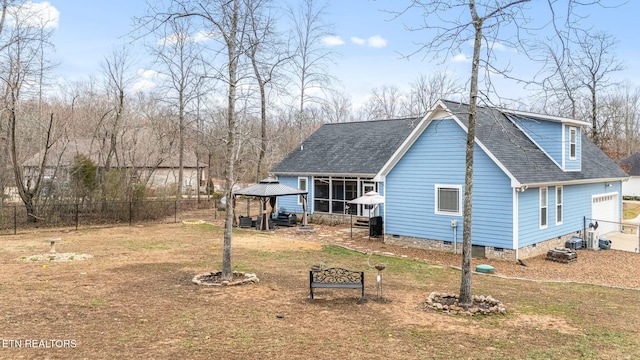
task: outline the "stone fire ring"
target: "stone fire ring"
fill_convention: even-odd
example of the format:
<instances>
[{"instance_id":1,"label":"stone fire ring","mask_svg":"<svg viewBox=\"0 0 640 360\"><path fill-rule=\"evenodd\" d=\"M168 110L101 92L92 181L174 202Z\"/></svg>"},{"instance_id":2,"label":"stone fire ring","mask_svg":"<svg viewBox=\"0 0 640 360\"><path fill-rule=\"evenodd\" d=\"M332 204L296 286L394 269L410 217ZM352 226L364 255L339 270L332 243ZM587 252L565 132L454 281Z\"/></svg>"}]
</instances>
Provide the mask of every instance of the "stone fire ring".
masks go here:
<instances>
[{"instance_id":1,"label":"stone fire ring","mask_svg":"<svg viewBox=\"0 0 640 360\"><path fill-rule=\"evenodd\" d=\"M192 282L198 285L207 286L228 286L241 285L253 283L258 283L259 281L256 275L251 273L233 272L233 280L229 281L222 279L222 271L216 272L210 272L197 275L192 279Z\"/></svg>"}]
</instances>

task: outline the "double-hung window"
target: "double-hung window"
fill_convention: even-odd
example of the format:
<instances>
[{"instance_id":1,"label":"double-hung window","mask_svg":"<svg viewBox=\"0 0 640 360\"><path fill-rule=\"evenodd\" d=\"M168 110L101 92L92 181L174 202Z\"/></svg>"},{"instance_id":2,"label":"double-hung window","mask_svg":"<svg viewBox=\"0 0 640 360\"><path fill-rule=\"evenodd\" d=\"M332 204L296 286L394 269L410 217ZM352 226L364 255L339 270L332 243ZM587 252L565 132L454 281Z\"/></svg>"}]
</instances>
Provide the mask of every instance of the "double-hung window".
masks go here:
<instances>
[{"instance_id":1,"label":"double-hung window","mask_svg":"<svg viewBox=\"0 0 640 360\"><path fill-rule=\"evenodd\" d=\"M577 155L577 128L573 127L569 127L569 157L571 160L575 160Z\"/></svg>"},{"instance_id":2,"label":"double-hung window","mask_svg":"<svg viewBox=\"0 0 640 360\"><path fill-rule=\"evenodd\" d=\"M435 184L435 214L462 216L461 195L461 185L445 185Z\"/></svg>"},{"instance_id":3,"label":"double-hung window","mask_svg":"<svg viewBox=\"0 0 640 360\"><path fill-rule=\"evenodd\" d=\"M539 192L540 206L539 205L540 228L547 228L548 226L548 188L546 187L542 187Z\"/></svg>"},{"instance_id":4,"label":"double-hung window","mask_svg":"<svg viewBox=\"0 0 640 360\"><path fill-rule=\"evenodd\" d=\"M562 224L563 220L563 187L561 186L556 186L556 225L558 225Z\"/></svg>"}]
</instances>

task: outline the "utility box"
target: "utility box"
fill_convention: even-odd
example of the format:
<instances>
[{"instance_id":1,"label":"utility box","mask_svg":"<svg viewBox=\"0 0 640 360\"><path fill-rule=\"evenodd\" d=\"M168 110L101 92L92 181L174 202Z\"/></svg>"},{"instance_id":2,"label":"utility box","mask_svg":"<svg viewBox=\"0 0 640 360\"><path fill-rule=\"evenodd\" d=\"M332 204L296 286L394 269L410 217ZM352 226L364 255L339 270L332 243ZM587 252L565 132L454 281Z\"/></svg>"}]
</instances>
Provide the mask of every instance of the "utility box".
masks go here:
<instances>
[{"instance_id":1,"label":"utility box","mask_svg":"<svg viewBox=\"0 0 640 360\"><path fill-rule=\"evenodd\" d=\"M592 230L587 232L587 248L591 250L599 250L599 239L598 234L596 231Z\"/></svg>"},{"instance_id":2,"label":"utility box","mask_svg":"<svg viewBox=\"0 0 640 360\"><path fill-rule=\"evenodd\" d=\"M578 237L572 237L565 243L565 247L574 250L581 249L583 246L583 239Z\"/></svg>"},{"instance_id":3,"label":"utility box","mask_svg":"<svg viewBox=\"0 0 640 360\"><path fill-rule=\"evenodd\" d=\"M599 237L599 248L605 250L610 250L611 248L611 240L606 239L601 237Z\"/></svg>"}]
</instances>

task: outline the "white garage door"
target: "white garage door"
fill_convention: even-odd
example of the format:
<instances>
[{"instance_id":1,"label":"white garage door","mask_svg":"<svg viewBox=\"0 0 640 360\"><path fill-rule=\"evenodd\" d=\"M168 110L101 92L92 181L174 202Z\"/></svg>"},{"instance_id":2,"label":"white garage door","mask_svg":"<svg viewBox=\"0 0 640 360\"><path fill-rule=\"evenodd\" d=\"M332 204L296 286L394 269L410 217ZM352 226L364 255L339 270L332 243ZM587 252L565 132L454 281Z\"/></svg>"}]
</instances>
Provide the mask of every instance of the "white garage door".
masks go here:
<instances>
[{"instance_id":1,"label":"white garage door","mask_svg":"<svg viewBox=\"0 0 640 360\"><path fill-rule=\"evenodd\" d=\"M619 219L618 194L605 194L603 195L597 195L592 197L592 219L597 220L599 225L597 230L599 234L604 234L610 232L619 231L619 227L618 223Z\"/></svg>"}]
</instances>

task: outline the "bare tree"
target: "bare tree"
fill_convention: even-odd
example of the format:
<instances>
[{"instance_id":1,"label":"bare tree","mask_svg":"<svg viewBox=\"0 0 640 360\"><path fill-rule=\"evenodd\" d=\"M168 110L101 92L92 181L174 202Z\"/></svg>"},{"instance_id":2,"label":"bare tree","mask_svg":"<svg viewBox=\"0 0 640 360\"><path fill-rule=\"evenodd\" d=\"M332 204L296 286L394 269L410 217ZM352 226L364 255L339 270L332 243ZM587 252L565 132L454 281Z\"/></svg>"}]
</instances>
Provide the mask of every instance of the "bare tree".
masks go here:
<instances>
[{"instance_id":1,"label":"bare tree","mask_svg":"<svg viewBox=\"0 0 640 360\"><path fill-rule=\"evenodd\" d=\"M609 91L604 94L601 91L598 95L599 101L598 109L599 118L598 131L601 149L607 153L612 159L619 159L632 154L640 148L640 90L631 88L628 83L616 87L616 91Z\"/></svg>"},{"instance_id":2,"label":"bare tree","mask_svg":"<svg viewBox=\"0 0 640 360\"><path fill-rule=\"evenodd\" d=\"M411 84L410 100L408 102L409 107L407 111L408 115L417 116L424 115L431 106L439 99L451 99L460 95L463 91L463 86L453 77L445 71L443 72L437 72L427 76L423 74L419 75Z\"/></svg>"},{"instance_id":3,"label":"bare tree","mask_svg":"<svg viewBox=\"0 0 640 360\"><path fill-rule=\"evenodd\" d=\"M346 93L334 90L329 92L329 96L322 105L322 116L328 123L337 123L350 121L352 115L351 112L352 106L351 97Z\"/></svg>"},{"instance_id":4,"label":"bare tree","mask_svg":"<svg viewBox=\"0 0 640 360\"><path fill-rule=\"evenodd\" d=\"M322 45L322 40L331 33L329 24L325 22L324 17L327 5L323 0L303 0L297 8L290 8L289 13L293 35L292 41L294 46L291 71L298 94L298 114L297 118L299 134L305 134L302 128L310 115L306 105L321 102L319 97L313 95L313 90L322 91L331 83L332 79L328 73L327 64L332 61L334 54ZM299 141L305 138L300 137Z\"/></svg>"},{"instance_id":5,"label":"bare tree","mask_svg":"<svg viewBox=\"0 0 640 360\"><path fill-rule=\"evenodd\" d=\"M584 31L577 36L577 43L579 47L579 55L574 58L574 63L575 69L578 73L578 78L580 82L588 91L589 96L587 100L590 106L589 117L591 121L591 138L596 145L601 145L600 132L599 128L607 124L598 124L598 98L599 92L608 86L612 85L609 77L613 73L625 69L622 64L613 53L614 48L617 42L613 36L604 32L591 33Z\"/></svg>"},{"instance_id":6,"label":"bare tree","mask_svg":"<svg viewBox=\"0 0 640 360\"><path fill-rule=\"evenodd\" d=\"M7 118L8 154L13 171L14 179L19 195L25 206L27 213L27 221L34 222L38 219L35 204L42 188L49 151L58 135L53 132L56 124L53 112L45 120L41 113L40 90L44 76L43 72L49 69L43 63L45 48L51 48L50 39L52 34L41 14L31 12L21 2L11 3L5 0L2 4L2 14L0 18L0 35L2 39L0 50L1 81L4 86L3 113ZM42 156L36 169L27 175L23 164L26 156L32 155L40 149ZM37 148L30 151L25 148L20 148L19 144L30 143L29 139L23 136L29 134ZM36 108L23 105L25 99L35 100ZM5 27L5 17L13 18L12 25Z\"/></svg>"},{"instance_id":7,"label":"bare tree","mask_svg":"<svg viewBox=\"0 0 640 360\"><path fill-rule=\"evenodd\" d=\"M178 138L178 176L177 197L182 198L184 183L184 166L185 146L187 131L187 116L190 108L194 108L194 104L198 98L198 94L202 68L201 59L202 50L197 44L188 18L172 18L166 22L162 38L158 41L157 46L151 49L157 60L156 64L160 66L160 73L164 75L165 84L161 92L160 97L170 108L174 108L177 116Z\"/></svg>"},{"instance_id":8,"label":"bare tree","mask_svg":"<svg viewBox=\"0 0 640 360\"><path fill-rule=\"evenodd\" d=\"M403 111L407 108L406 103L406 97L396 85L385 84L380 88L374 88L367 102L366 109L368 114L367 116L367 120L385 119L394 118L405 115L407 114Z\"/></svg>"},{"instance_id":9,"label":"bare tree","mask_svg":"<svg viewBox=\"0 0 640 360\"><path fill-rule=\"evenodd\" d=\"M286 62L292 58L285 50L285 44L280 41L280 35L276 30L276 18L269 10L270 0L255 0L248 9L248 25L247 38L248 44L245 51L251 63L255 79L258 86L260 101L260 145L256 170L256 180L261 179L265 172L263 166L265 155L267 151L267 87L277 88L277 84L272 84Z\"/></svg>"},{"instance_id":10,"label":"bare tree","mask_svg":"<svg viewBox=\"0 0 640 360\"><path fill-rule=\"evenodd\" d=\"M103 142L102 146L106 149L106 154L100 180L104 180L104 176L109 172L115 161L116 167L123 165L122 155L118 150L118 140L121 136L124 129L123 124L126 107L126 94L132 82L130 71L132 63L126 49L123 47L118 49L114 49L111 55L105 58L102 66L105 79L104 85L109 101L110 105L102 115L96 131L102 135L100 138Z\"/></svg>"},{"instance_id":11,"label":"bare tree","mask_svg":"<svg viewBox=\"0 0 640 360\"><path fill-rule=\"evenodd\" d=\"M235 163L233 158L236 148L236 111L237 91L240 79L239 70L245 43L245 35L246 5L246 0L215 0L204 2L193 0L171 0L167 9L150 8L151 18L142 19L143 25L154 31L163 24L173 19L190 18L201 21L202 27L210 34L216 34L222 46L221 51L224 55L224 63L219 73L215 77L227 83L226 110L226 116L227 129L225 141L226 162L225 171L225 186L226 208L222 265L222 277L230 280L233 276L231 265L232 228L234 219L233 192Z\"/></svg>"}]
</instances>

